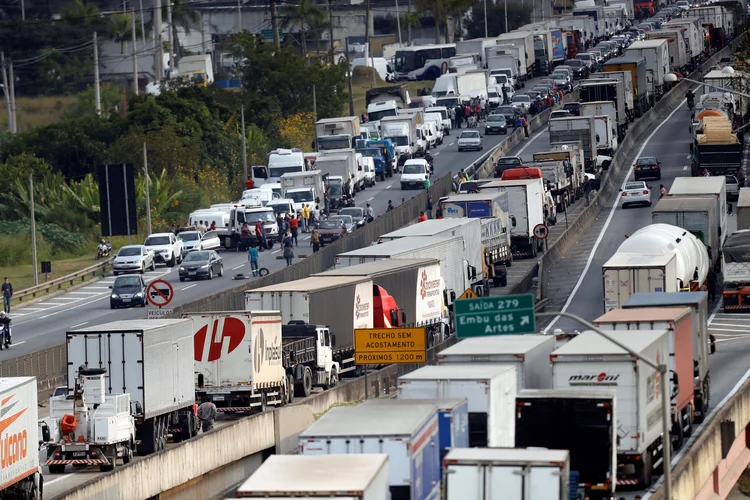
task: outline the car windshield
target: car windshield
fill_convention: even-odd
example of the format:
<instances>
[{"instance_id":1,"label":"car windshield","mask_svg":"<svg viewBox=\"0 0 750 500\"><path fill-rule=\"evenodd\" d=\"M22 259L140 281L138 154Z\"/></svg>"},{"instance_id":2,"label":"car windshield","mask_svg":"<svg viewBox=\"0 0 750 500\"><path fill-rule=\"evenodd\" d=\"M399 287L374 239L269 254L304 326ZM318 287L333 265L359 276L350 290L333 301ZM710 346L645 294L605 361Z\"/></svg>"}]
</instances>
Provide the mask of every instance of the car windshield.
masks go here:
<instances>
[{"instance_id":1,"label":"car windshield","mask_svg":"<svg viewBox=\"0 0 750 500\"><path fill-rule=\"evenodd\" d=\"M487 122L505 123L506 121L504 116L502 115L489 115L487 119Z\"/></svg>"},{"instance_id":2,"label":"car windshield","mask_svg":"<svg viewBox=\"0 0 750 500\"><path fill-rule=\"evenodd\" d=\"M270 211L265 211L261 212L247 212L245 215L245 219L248 224L254 224L262 220L267 223L270 222L275 222L275 213Z\"/></svg>"},{"instance_id":3,"label":"car windshield","mask_svg":"<svg viewBox=\"0 0 750 500\"><path fill-rule=\"evenodd\" d=\"M643 158L639 158L636 163L638 165L653 165L657 163L656 159L652 157L647 157Z\"/></svg>"},{"instance_id":4,"label":"car windshield","mask_svg":"<svg viewBox=\"0 0 750 500\"><path fill-rule=\"evenodd\" d=\"M336 215L336 216L329 217L331 221L343 221L345 225L349 225L353 224L353 220L351 216L347 215Z\"/></svg>"},{"instance_id":5,"label":"car windshield","mask_svg":"<svg viewBox=\"0 0 750 500\"><path fill-rule=\"evenodd\" d=\"M140 277L136 276L126 276L124 277L118 277L115 281L113 287L115 288L128 287L139 286L141 285L141 281Z\"/></svg>"},{"instance_id":6,"label":"car windshield","mask_svg":"<svg viewBox=\"0 0 750 500\"><path fill-rule=\"evenodd\" d=\"M359 208L342 208L344 209L340 209L339 214L342 215L348 215L354 218L363 218L364 216L363 209Z\"/></svg>"},{"instance_id":7,"label":"car windshield","mask_svg":"<svg viewBox=\"0 0 750 500\"><path fill-rule=\"evenodd\" d=\"M119 256L134 256L141 255L141 248L139 247L124 247L119 250L118 255Z\"/></svg>"},{"instance_id":8,"label":"car windshield","mask_svg":"<svg viewBox=\"0 0 750 500\"><path fill-rule=\"evenodd\" d=\"M425 169L424 165L420 164L405 164L403 168L403 174L421 174L425 173ZM463 138L463 133L462 136Z\"/></svg>"},{"instance_id":9,"label":"car windshield","mask_svg":"<svg viewBox=\"0 0 750 500\"><path fill-rule=\"evenodd\" d=\"M357 152L362 154L364 156L370 157L379 158L383 155L382 154L380 150L375 148L366 148L364 149L358 149Z\"/></svg>"},{"instance_id":10,"label":"car windshield","mask_svg":"<svg viewBox=\"0 0 750 500\"><path fill-rule=\"evenodd\" d=\"M499 158L497 162L498 165L519 165L522 163L516 158Z\"/></svg>"},{"instance_id":11,"label":"car windshield","mask_svg":"<svg viewBox=\"0 0 750 500\"><path fill-rule=\"evenodd\" d=\"M459 138L461 139L470 138L478 138L480 137L478 132L474 131L468 131L466 132L462 132Z\"/></svg>"},{"instance_id":12,"label":"car windshield","mask_svg":"<svg viewBox=\"0 0 750 500\"><path fill-rule=\"evenodd\" d=\"M306 190L304 191L297 191L287 192L285 196L290 199L292 199L296 203L301 203L312 202L313 200L312 192Z\"/></svg>"},{"instance_id":13,"label":"car windshield","mask_svg":"<svg viewBox=\"0 0 750 500\"><path fill-rule=\"evenodd\" d=\"M318 228L321 229L334 229L342 227L341 226L341 222L339 221L335 221L329 220L327 221L322 221L318 223Z\"/></svg>"},{"instance_id":14,"label":"car windshield","mask_svg":"<svg viewBox=\"0 0 750 500\"><path fill-rule=\"evenodd\" d=\"M592 57L592 54L584 53L585 54L580 54L576 56L577 59L585 61L590 61Z\"/></svg>"},{"instance_id":15,"label":"car windshield","mask_svg":"<svg viewBox=\"0 0 750 500\"><path fill-rule=\"evenodd\" d=\"M268 203L267 208L271 208L273 209L275 214L283 214L289 211L289 204L287 203L277 203L275 204L269 204Z\"/></svg>"},{"instance_id":16,"label":"car windshield","mask_svg":"<svg viewBox=\"0 0 750 500\"><path fill-rule=\"evenodd\" d=\"M385 109L387 110L373 111L368 113L368 121L378 121L385 117L398 115L396 109Z\"/></svg>"},{"instance_id":17,"label":"car windshield","mask_svg":"<svg viewBox=\"0 0 750 500\"><path fill-rule=\"evenodd\" d=\"M341 184L329 184L327 188L329 196L330 197L336 198L341 197L342 192L342 188Z\"/></svg>"},{"instance_id":18,"label":"car windshield","mask_svg":"<svg viewBox=\"0 0 750 500\"><path fill-rule=\"evenodd\" d=\"M488 91L488 97L491 98L495 98L499 97L499 94L497 92L493 91Z\"/></svg>"},{"instance_id":19,"label":"car windshield","mask_svg":"<svg viewBox=\"0 0 750 500\"><path fill-rule=\"evenodd\" d=\"M170 245L170 238L167 236L151 236L153 237L148 237L144 243L145 246L153 246Z\"/></svg>"},{"instance_id":20,"label":"car windshield","mask_svg":"<svg viewBox=\"0 0 750 500\"><path fill-rule=\"evenodd\" d=\"M515 96L514 96L511 102L529 103L531 99L530 96L526 95L517 95Z\"/></svg>"},{"instance_id":21,"label":"car windshield","mask_svg":"<svg viewBox=\"0 0 750 500\"><path fill-rule=\"evenodd\" d=\"M581 60L577 59L568 59L570 60L566 61L567 65L568 65L574 68L578 67L582 67L584 63Z\"/></svg>"},{"instance_id":22,"label":"car windshield","mask_svg":"<svg viewBox=\"0 0 750 500\"><path fill-rule=\"evenodd\" d=\"M209 252L190 252L184 257L184 262L190 262L209 261Z\"/></svg>"},{"instance_id":23,"label":"car windshield","mask_svg":"<svg viewBox=\"0 0 750 500\"><path fill-rule=\"evenodd\" d=\"M567 78L568 74L567 71L555 71L557 72L553 72L551 76L556 79L563 79Z\"/></svg>"},{"instance_id":24,"label":"car windshield","mask_svg":"<svg viewBox=\"0 0 750 500\"><path fill-rule=\"evenodd\" d=\"M729 184L736 184L738 183L737 179L733 176L726 176L726 183Z\"/></svg>"},{"instance_id":25,"label":"car windshield","mask_svg":"<svg viewBox=\"0 0 750 500\"><path fill-rule=\"evenodd\" d=\"M629 183L625 185L625 190L636 190L643 189L644 187L644 185L640 183Z\"/></svg>"},{"instance_id":26,"label":"car windshield","mask_svg":"<svg viewBox=\"0 0 750 500\"><path fill-rule=\"evenodd\" d=\"M184 232L177 235L184 241L196 241L200 239L200 236L198 232Z\"/></svg>"},{"instance_id":27,"label":"car windshield","mask_svg":"<svg viewBox=\"0 0 750 500\"><path fill-rule=\"evenodd\" d=\"M494 74L496 75L492 75L495 79L498 84L506 84L508 81L508 79L506 75L502 74Z\"/></svg>"},{"instance_id":28,"label":"car windshield","mask_svg":"<svg viewBox=\"0 0 750 500\"><path fill-rule=\"evenodd\" d=\"M511 106L502 106L497 108L497 113L503 114L504 115L508 114L509 115L515 114L516 110L516 109Z\"/></svg>"}]
</instances>

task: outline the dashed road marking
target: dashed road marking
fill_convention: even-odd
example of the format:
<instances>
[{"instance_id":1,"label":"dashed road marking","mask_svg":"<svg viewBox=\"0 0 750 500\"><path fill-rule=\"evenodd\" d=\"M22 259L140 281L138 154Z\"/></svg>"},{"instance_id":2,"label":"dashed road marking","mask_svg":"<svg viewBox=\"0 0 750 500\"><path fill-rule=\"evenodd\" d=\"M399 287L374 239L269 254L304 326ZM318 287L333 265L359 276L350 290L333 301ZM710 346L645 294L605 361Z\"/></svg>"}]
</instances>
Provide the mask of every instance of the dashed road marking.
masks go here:
<instances>
[{"instance_id":1,"label":"dashed road marking","mask_svg":"<svg viewBox=\"0 0 750 500\"><path fill-rule=\"evenodd\" d=\"M180 289L182 291L189 289L198 285L195 283L192 284L187 286Z\"/></svg>"},{"instance_id":2,"label":"dashed road marking","mask_svg":"<svg viewBox=\"0 0 750 500\"><path fill-rule=\"evenodd\" d=\"M248 264L242 264L232 268L232 270L236 270L246 266Z\"/></svg>"},{"instance_id":3,"label":"dashed road marking","mask_svg":"<svg viewBox=\"0 0 750 500\"><path fill-rule=\"evenodd\" d=\"M74 329L83 326L89 323L87 322L83 322L75 325L73 325L69 328Z\"/></svg>"}]
</instances>

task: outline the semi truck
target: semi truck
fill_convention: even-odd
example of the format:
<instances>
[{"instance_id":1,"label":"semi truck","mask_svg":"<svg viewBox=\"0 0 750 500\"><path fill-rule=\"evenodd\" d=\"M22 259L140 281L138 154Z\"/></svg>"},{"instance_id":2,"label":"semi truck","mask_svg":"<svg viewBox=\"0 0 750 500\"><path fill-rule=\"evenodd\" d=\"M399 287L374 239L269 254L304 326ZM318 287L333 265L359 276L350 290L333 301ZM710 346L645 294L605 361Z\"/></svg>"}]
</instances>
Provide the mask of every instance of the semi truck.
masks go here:
<instances>
[{"instance_id":1,"label":"semi truck","mask_svg":"<svg viewBox=\"0 0 750 500\"><path fill-rule=\"evenodd\" d=\"M392 141L397 156L404 154L418 155L425 153L418 149L419 140L417 130L422 124L419 120L419 115L400 115L384 117L380 122L380 126L382 137Z\"/></svg>"},{"instance_id":2,"label":"semi truck","mask_svg":"<svg viewBox=\"0 0 750 500\"><path fill-rule=\"evenodd\" d=\"M529 31L512 31L514 32L504 33L497 37L497 45L523 45L526 56L526 75L529 79L535 72L535 49L534 45L533 32Z\"/></svg>"},{"instance_id":3,"label":"semi truck","mask_svg":"<svg viewBox=\"0 0 750 500\"><path fill-rule=\"evenodd\" d=\"M194 382L194 344L191 321L184 319L160 319L118 321L73 330L66 332L66 347L68 395L73 395L78 374L81 369L105 369L107 373L106 394L116 395L129 394L131 412L135 420L135 435L138 455L144 455L165 449L169 433L175 443L195 436L199 425L192 409L196 402Z\"/></svg>"},{"instance_id":4,"label":"semi truck","mask_svg":"<svg viewBox=\"0 0 750 500\"><path fill-rule=\"evenodd\" d=\"M532 335L502 335L504 336L467 338L448 348L439 352L436 359L438 365L454 364L491 365L515 366L517 378L517 390L530 389L550 389L552 386L549 356L555 347L555 340L553 336Z\"/></svg>"},{"instance_id":5,"label":"semi truck","mask_svg":"<svg viewBox=\"0 0 750 500\"><path fill-rule=\"evenodd\" d=\"M581 107L581 116L589 116L610 115L617 130L617 139L621 142L624 138L628 128L627 103L625 93L625 87L622 81L615 79L597 79L581 82L579 88Z\"/></svg>"},{"instance_id":6,"label":"semi truck","mask_svg":"<svg viewBox=\"0 0 750 500\"><path fill-rule=\"evenodd\" d=\"M705 49L704 42L703 29L699 19L695 18L676 18L661 24L662 29L681 29L687 44L688 56L690 64L689 69L693 71L702 63L705 58L704 49Z\"/></svg>"},{"instance_id":7,"label":"semi truck","mask_svg":"<svg viewBox=\"0 0 750 500\"><path fill-rule=\"evenodd\" d=\"M691 62L689 56L688 47L681 28L665 29L653 30L647 34L648 40L666 40L669 52L669 68L673 71L682 74L686 74L690 72Z\"/></svg>"},{"instance_id":8,"label":"semi truck","mask_svg":"<svg viewBox=\"0 0 750 500\"><path fill-rule=\"evenodd\" d=\"M317 200L323 200L325 194L325 190L323 180L323 172L319 170L306 172L286 173L281 176L282 198L293 200L297 211L301 210L303 204L311 205Z\"/></svg>"},{"instance_id":9,"label":"semi truck","mask_svg":"<svg viewBox=\"0 0 750 500\"><path fill-rule=\"evenodd\" d=\"M409 373L399 376L397 384L397 399L467 398L469 415L469 447L514 447L514 417L517 377L514 366L503 366L448 364L439 366L425 366Z\"/></svg>"},{"instance_id":10,"label":"semi truck","mask_svg":"<svg viewBox=\"0 0 750 500\"><path fill-rule=\"evenodd\" d=\"M357 115L348 117L328 118L318 120L315 124L315 131L317 140L316 147L316 151L346 149L355 147L355 141L361 138L360 133L360 119Z\"/></svg>"},{"instance_id":11,"label":"semi truck","mask_svg":"<svg viewBox=\"0 0 750 500\"><path fill-rule=\"evenodd\" d=\"M673 182L669 192L670 196L689 197L708 197L713 199L716 206L715 212L717 215L718 233L721 239L719 246L713 248L720 248L722 243L726 240L728 235L727 216L727 192L726 179L723 175L713 177L701 177L697 178L683 177L676 177Z\"/></svg>"},{"instance_id":12,"label":"semi truck","mask_svg":"<svg viewBox=\"0 0 750 500\"><path fill-rule=\"evenodd\" d=\"M719 226L715 209L716 204L714 198L704 197L692 197L670 196L661 198L652 211L652 222L671 225L687 230L705 245L709 260L717 271L720 270L720 256L721 240L719 236Z\"/></svg>"},{"instance_id":13,"label":"semi truck","mask_svg":"<svg viewBox=\"0 0 750 500\"><path fill-rule=\"evenodd\" d=\"M660 100L665 91L664 83L664 78L670 71L670 63L669 44L667 40L663 39L649 39L635 42L625 49L625 56L640 56L645 58L646 62L646 69L652 72L653 77L654 95L655 100Z\"/></svg>"},{"instance_id":14,"label":"semi truck","mask_svg":"<svg viewBox=\"0 0 750 500\"><path fill-rule=\"evenodd\" d=\"M750 310L750 229L741 229L728 237L722 249L723 289L723 312L742 312Z\"/></svg>"},{"instance_id":15,"label":"semi truck","mask_svg":"<svg viewBox=\"0 0 750 500\"><path fill-rule=\"evenodd\" d=\"M368 278L372 280L373 296L375 315L373 322L374 328L418 327L426 327L427 343L431 347L446 338L452 333L450 313L445 305L446 300L440 272L440 263L438 259L400 259L384 259L361 264L337 268L315 275L321 277L353 277Z\"/></svg>"},{"instance_id":16,"label":"semi truck","mask_svg":"<svg viewBox=\"0 0 750 500\"><path fill-rule=\"evenodd\" d=\"M345 189L348 179L356 178L358 171L358 166L356 162L356 158L350 155L340 155L332 154L319 157L315 163L316 170L323 173L322 177L326 186L329 197L329 208L333 210L343 206L343 196L348 194Z\"/></svg>"},{"instance_id":17,"label":"semi truck","mask_svg":"<svg viewBox=\"0 0 750 500\"><path fill-rule=\"evenodd\" d=\"M558 118L549 120L549 131L550 143L576 143L580 142L584 152L585 166L585 172L594 173L597 165L597 146L595 126L593 117L578 116L574 117Z\"/></svg>"},{"instance_id":18,"label":"semi truck","mask_svg":"<svg viewBox=\"0 0 750 500\"><path fill-rule=\"evenodd\" d=\"M692 316L691 308L683 307L677 308L659 308L615 309L596 319L593 324L602 330L666 330L668 334L669 346L668 367L671 374L669 383L672 426L670 434L673 447L677 451L693 433L693 399L693 384L694 378Z\"/></svg>"},{"instance_id":19,"label":"semi truck","mask_svg":"<svg viewBox=\"0 0 750 500\"><path fill-rule=\"evenodd\" d=\"M710 398L710 373L708 361L709 352L715 352L715 339L708 332L708 319L707 292L649 293L634 293L622 307L626 309L659 307L664 308L687 307L691 309L693 338L694 374L695 378L693 391L694 401L694 422L702 423L708 414Z\"/></svg>"},{"instance_id":20,"label":"semi truck","mask_svg":"<svg viewBox=\"0 0 750 500\"><path fill-rule=\"evenodd\" d=\"M374 328L374 315L386 313L376 309L373 297L373 286L370 278L342 276L320 277L316 276L245 291L245 310L254 312L265 311L280 311L282 324L282 343L287 338L311 337L321 339L332 348L332 361L338 364L336 378L351 375L360 371L355 365L354 352L354 329L363 328ZM307 366L296 384L295 394L298 388L304 395L308 395L314 380L320 382L321 374L313 371L312 366ZM334 374L332 372L326 385L330 385L330 381Z\"/></svg>"},{"instance_id":21,"label":"semi truck","mask_svg":"<svg viewBox=\"0 0 750 500\"><path fill-rule=\"evenodd\" d=\"M696 134L693 143L692 151L691 172L693 176L705 176L706 171L710 176L738 175L742 166L742 158L743 146L736 133L731 132L732 128L731 123L728 118L717 117L714 121L715 127L705 126L700 134ZM721 121L726 122L724 127L719 126ZM729 128L725 128L727 123Z\"/></svg>"},{"instance_id":22,"label":"semi truck","mask_svg":"<svg viewBox=\"0 0 750 500\"><path fill-rule=\"evenodd\" d=\"M525 253L530 257L535 257L538 251L543 250L542 243L535 238L533 232L536 225L543 224L547 220L547 216L544 212L544 188L543 179L524 179L520 180L506 181L501 180L488 183L483 186L483 191L489 192L496 191L508 193L508 208L511 219L516 224L511 224L511 243L513 252Z\"/></svg>"},{"instance_id":23,"label":"semi truck","mask_svg":"<svg viewBox=\"0 0 750 500\"><path fill-rule=\"evenodd\" d=\"M554 207L556 213L561 213L565 211L567 207L574 202L574 193L573 184L568 174L568 168L564 161L554 160L542 161L526 162L523 167L508 169L502 173L501 180L508 180L540 178L544 180L546 194L550 196L553 201L548 204ZM556 222L556 217L554 222L550 223L554 225Z\"/></svg>"},{"instance_id":24,"label":"semi truck","mask_svg":"<svg viewBox=\"0 0 750 500\"><path fill-rule=\"evenodd\" d=\"M237 488L235 496L239 498L317 498L321 497L346 500L381 500L390 496L389 483L389 460L387 454L374 454L310 456L302 455L271 455L255 471L252 475Z\"/></svg>"},{"instance_id":25,"label":"semi truck","mask_svg":"<svg viewBox=\"0 0 750 500\"><path fill-rule=\"evenodd\" d=\"M348 148L350 149L327 150L320 153L316 161L316 170L319 170L318 161L323 158L330 156L338 157L343 156L347 157L346 165L350 176L349 179L354 183L353 192L356 193L365 189L366 185L366 177L364 169L362 165L362 154L357 152L356 149ZM296 188L310 191L311 189L316 190L321 188L320 184L323 180L324 174L320 178L314 177L302 177L303 181L308 182L301 188ZM323 171L330 175L332 170L328 166L328 171ZM337 173L343 173L340 169ZM321 194L321 200L323 199Z\"/></svg>"},{"instance_id":26,"label":"semi truck","mask_svg":"<svg viewBox=\"0 0 750 500\"><path fill-rule=\"evenodd\" d=\"M640 117L650 109L650 104L649 83L647 79L647 67L645 57L635 54L631 54L611 59L603 64L603 72L607 73L612 72L629 71L631 74L631 78L633 93L633 106L635 117Z\"/></svg>"},{"instance_id":27,"label":"semi truck","mask_svg":"<svg viewBox=\"0 0 750 500\"><path fill-rule=\"evenodd\" d=\"M516 90L520 89L531 76L528 70L529 65L533 63L533 53L527 55L525 43L514 43L506 41L498 42L497 46L487 50L488 70L509 68L516 80ZM494 58L505 57L502 62ZM506 59L509 55L512 59ZM531 58L531 62L526 61Z\"/></svg>"},{"instance_id":28,"label":"semi truck","mask_svg":"<svg viewBox=\"0 0 750 500\"><path fill-rule=\"evenodd\" d=\"M593 388L615 388L617 403L615 414L618 428L617 453L617 484L631 484L635 480L639 489L650 487L653 473L662 466L662 423L663 419L661 391L669 384L661 378L661 374L645 364L639 356L634 356L594 331L585 331L554 351L551 356L554 389L577 390L589 390ZM610 331L610 336L633 351L658 363L665 362L669 356L668 332L664 330Z\"/></svg>"},{"instance_id":29,"label":"semi truck","mask_svg":"<svg viewBox=\"0 0 750 500\"><path fill-rule=\"evenodd\" d=\"M409 498L413 500L439 500L441 487L441 472L437 407L433 403L395 406L377 405L363 405L332 408L299 435L299 454L305 456L336 455L359 455L375 450L387 452L389 460L389 485L391 498Z\"/></svg>"},{"instance_id":30,"label":"semi truck","mask_svg":"<svg viewBox=\"0 0 750 500\"><path fill-rule=\"evenodd\" d=\"M36 500L42 498L44 481L37 451L40 441L50 442L50 435L39 436L37 393L37 381L35 377L9 377L0 379L0 397L3 420L3 426L0 436L2 444L2 467L0 467L0 498L16 498L24 500ZM49 429L44 429L43 433L49 434Z\"/></svg>"},{"instance_id":31,"label":"semi truck","mask_svg":"<svg viewBox=\"0 0 750 500\"><path fill-rule=\"evenodd\" d=\"M570 147L566 146L566 148L549 151L544 151L533 153L532 158L534 162L557 161L562 161L566 163L573 190L572 197L575 201L583 196L586 188L587 179L585 175L583 152L578 144L574 147Z\"/></svg>"},{"instance_id":32,"label":"semi truck","mask_svg":"<svg viewBox=\"0 0 750 500\"><path fill-rule=\"evenodd\" d=\"M410 102L409 94L406 85L392 85L394 86L377 87L367 90L365 94L365 104L367 108L368 116L368 123L373 124L377 127L382 119L389 116L397 116L397 109L403 109L408 107ZM346 146L350 148L355 146Z\"/></svg>"},{"instance_id":33,"label":"semi truck","mask_svg":"<svg viewBox=\"0 0 750 500\"><path fill-rule=\"evenodd\" d=\"M618 425L616 418L616 394L614 389L593 387L586 390L557 389L553 390L521 390L516 397L516 448L544 448L570 451L571 489L581 490L592 499L605 500L613 496L616 489ZM552 427L549 423L552 414L556 423Z\"/></svg>"},{"instance_id":34,"label":"semi truck","mask_svg":"<svg viewBox=\"0 0 750 500\"><path fill-rule=\"evenodd\" d=\"M621 244L616 252L602 267L605 312L622 306L633 294L655 292L677 292L685 290L697 290L704 284L710 264L705 245L688 231L678 227L665 224L651 224L640 229L631 235Z\"/></svg>"},{"instance_id":35,"label":"semi truck","mask_svg":"<svg viewBox=\"0 0 750 500\"><path fill-rule=\"evenodd\" d=\"M569 454L568 450L468 448L451 450L445 459L446 478L445 491L445 500L475 499L480 500L493 500L498 498L523 499L567 500L571 498L569 484Z\"/></svg>"},{"instance_id":36,"label":"semi truck","mask_svg":"<svg viewBox=\"0 0 750 500\"><path fill-rule=\"evenodd\" d=\"M462 74L446 74L439 77L436 81L432 91L432 95L437 98L445 96L455 95L467 99L479 97L487 98L487 79L486 74L482 71L476 71Z\"/></svg>"}]
</instances>

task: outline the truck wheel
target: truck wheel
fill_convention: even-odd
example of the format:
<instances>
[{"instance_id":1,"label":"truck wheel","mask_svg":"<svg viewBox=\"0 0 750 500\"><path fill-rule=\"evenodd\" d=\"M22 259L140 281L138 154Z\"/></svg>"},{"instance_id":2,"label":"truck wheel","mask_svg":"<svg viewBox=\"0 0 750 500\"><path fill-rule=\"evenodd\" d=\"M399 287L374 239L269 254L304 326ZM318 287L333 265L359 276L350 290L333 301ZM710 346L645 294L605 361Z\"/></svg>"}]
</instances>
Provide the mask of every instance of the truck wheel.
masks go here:
<instances>
[{"instance_id":1,"label":"truck wheel","mask_svg":"<svg viewBox=\"0 0 750 500\"><path fill-rule=\"evenodd\" d=\"M127 464L131 462L133 458L133 453L130 443L128 446L124 447L123 462L123 464Z\"/></svg>"},{"instance_id":2,"label":"truck wheel","mask_svg":"<svg viewBox=\"0 0 750 500\"><path fill-rule=\"evenodd\" d=\"M334 368L329 376L329 380L328 384L323 386L324 391L325 390L329 390L328 389L336 386L338 381L338 376L337 372Z\"/></svg>"},{"instance_id":3,"label":"truck wheel","mask_svg":"<svg viewBox=\"0 0 750 500\"><path fill-rule=\"evenodd\" d=\"M50 465L48 466L50 474L63 474L65 471L65 465Z\"/></svg>"},{"instance_id":4,"label":"truck wheel","mask_svg":"<svg viewBox=\"0 0 750 500\"><path fill-rule=\"evenodd\" d=\"M287 395L286 393L287 400L287 404L292 404L294 400L295 392L295 388L294 379L291 375L287 375Z\"/></svg>"},{"instance_id":5,"label":"truck wheel","mask_svg":"<svg viewBox=\"0 0 750 500\"><path fill-rule=\"evenodd\" d=\"M640 469L638 472L638 488L645 489L649 487L652 481L652 460L651 451L649 448L647 452L642 455L643 459L640 465Z\"/></svg>"},{"instance_id":6,"label":"truck wheel","mask_svg":"<svg viewBox=\"0 0 750 500\"><path fill-rule=\"evenodd\" d=\"M309 367L305 367L302 379L300 382L295 382L295 397L307 397L310 395L312 388L312 375Z\"/></svg>"},{"instance_id":7,"label":"truck wheel","mask_svg":"<svg viewBox=\"0 0 750 500\"><path fill-rule=\"evenodd\" d=\"M693 416L692 405L685 408L685 417L684 419L685 423L683 431L683 435L687 438L691 437L694 429L693 420Z\"/></svg>"},{"instance_id":8,"label":"truck wheel","mask_svg":"<svg viewBox=\"0 0 750 500\"><path fill-rule=\"evenodd\" d=\"M103 472L108 472L114 470L116 463L117 456L116 449L113 452L111 457L106 457L110 460L110 464L100 466L100 471Z\"/></svg>"}]
</instances>

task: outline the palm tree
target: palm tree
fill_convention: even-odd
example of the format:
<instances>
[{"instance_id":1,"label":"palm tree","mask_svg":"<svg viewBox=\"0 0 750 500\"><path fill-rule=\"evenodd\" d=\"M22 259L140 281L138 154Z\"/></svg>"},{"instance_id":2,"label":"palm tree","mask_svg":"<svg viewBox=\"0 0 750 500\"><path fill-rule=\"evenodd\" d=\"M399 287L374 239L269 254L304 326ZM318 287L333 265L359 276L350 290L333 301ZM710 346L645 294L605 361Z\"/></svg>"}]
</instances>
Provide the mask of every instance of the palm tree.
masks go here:
<instances>
[{"instance_id":1,"label":"palm tree","mask_svg":"<svg viewBox=\"0 0 750 500\"><path fill-rule=\"evenodd\" d=\"M186 35L189 35L193 26L200 23L201 17L199 13L194 9L189 1L185 0L166 0L172 2L171 6L172 12L172 24L170 28L172 31L172 39L175 47L170 47L170 52L177 55L176 59L179 60L183 54L183 49L179 42L178 35L178 27L182 27ZM166 6L163 11L164 19L168 19Z\"/></svg>"},{"instance_id":2,"label":"palm tree","mask_svg":"<svg viewBox=\"0 0 750 500\"><path fill-rule=\"evenodd\" d=\"M419 13L413 12L408 12L401 15L401 22L407 25L407 38L408 44L410 47L412 40L412 28L417 28L421 26L420 17Z\"/></svg>"},{"instance_id":3,"label":"palm tree","mask_svg":"<svg viewBox=\"0 0 750 500\"><path fill-rule=\"evenodd\" d=\"M134 14L126 13L119 13L114 15L110 19L109 30L115 41L120 42L121 48L121 54L125 54L124 47L126 41L133 41L134 37L132 31L132 21L131 16ZM142 34L140 23L136 23L135 37L141 36Z\"/></svg>"},{"instance_id":4,"label":"palm tree","mask_svg":"<svg viewBox=\"0 0 750 500\"><path fill-rule=\"evenodd\" d=\"M461 16L471 4L471 0L417 0L417 7L418 11L428 11L432 12L435 23L435 43L441 43L441 26L446 24L447 18L452 15L457 14Z\"/></svg>"},{"instance_id":5,"label":"palm tree","mask_svg":"<svg viewBox=\"0 0 750 500\"><path fill-rule=\"evenodd\" d=\"M320 28L326 21L326 17L324 12L309 0L300 0L299 4L281 7L281 13L283 17L281 23L281 28L289 28L295 25L299 25L300 36L303 56L307 56L306 31L306 27L313 29L314 39L320 36L316 34Z\"/></svg>"},{"instance_id":6,"label":"palm tree","mask_svg":"<svg viewBox=\"0 0 750 500\"><path fill-rule=\"evenodd\" d=\"M81 0L75 0L74 4L69 6L64 9L62 16L64 20L72 24L84 24L82 25L90 24L98 18L100 17L100 12L98 7L94 4L86 4Z\"/></svg>"}]
</instances>

